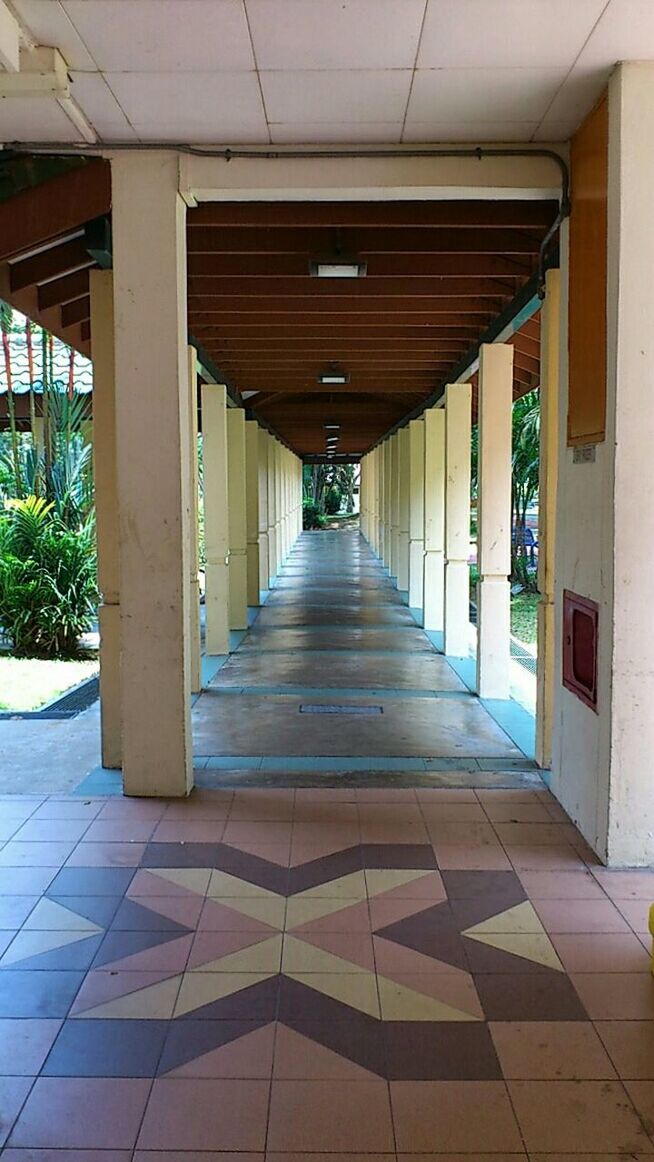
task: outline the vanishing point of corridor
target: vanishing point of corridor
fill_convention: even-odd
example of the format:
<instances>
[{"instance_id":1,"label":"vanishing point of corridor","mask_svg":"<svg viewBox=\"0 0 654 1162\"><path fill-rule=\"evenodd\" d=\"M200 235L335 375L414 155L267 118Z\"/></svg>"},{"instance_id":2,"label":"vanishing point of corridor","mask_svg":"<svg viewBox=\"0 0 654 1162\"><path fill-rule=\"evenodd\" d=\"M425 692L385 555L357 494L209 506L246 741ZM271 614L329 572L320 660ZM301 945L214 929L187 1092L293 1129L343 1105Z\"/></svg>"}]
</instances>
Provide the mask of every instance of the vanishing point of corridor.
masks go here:
<instances>
[{"instance_id":1,"label":"vanishing point of corridor","mask_svg":"<svg viewBox=\"0 0 654 1162\"><path fill-rule=\"evenodd\" d=\"M654 1154L654 1001L645 927L654 874L603 870L535 772L521 773L516 749L422 634L357 533L302 536L252 630L196 703L199 786L187 801L70 795L4 797L0 801L0 1125L6 1162L207 1162L217 1160L300 1162L332 1156L357 1162L417 1155L480 1162L645 1159Z\"/></svg>"}]
</instances>

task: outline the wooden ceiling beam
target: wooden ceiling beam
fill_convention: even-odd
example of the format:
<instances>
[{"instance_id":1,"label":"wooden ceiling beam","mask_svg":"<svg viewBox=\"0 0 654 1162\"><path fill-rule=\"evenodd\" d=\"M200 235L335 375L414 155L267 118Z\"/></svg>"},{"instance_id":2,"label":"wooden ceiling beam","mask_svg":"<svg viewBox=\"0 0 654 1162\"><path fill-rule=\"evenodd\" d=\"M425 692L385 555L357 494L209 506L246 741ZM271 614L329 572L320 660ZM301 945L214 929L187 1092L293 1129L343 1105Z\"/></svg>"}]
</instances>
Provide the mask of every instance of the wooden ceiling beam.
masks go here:
<instances>
[{"instance_id":1,"label":"wooden ceiling beam","mask_svg":"<svg viewBox=\"0 0 654 1162\"><path fill-rule=\"evenodd\" d=\"M277 391L268 384L260 389L268 398L267 402L272 403L275 396L297 396L302 394L320 397L335 395L396 395L405 399L407 395L415 394L420 397L428 391L427 385L424 392L416 391L415 382L407 384L406 388L402 389L401 384L405 379L400 374L389 381L374 377L369 380L359 380L343 385L331 385L329 392L319 390L311 393L309 389L310 381L305 377L300 380L284 377ZM291 412L295 417L300 427L306 422L306 416ZM247 406L259 407L256 397L246 400ZM254 386L245 388L245 390L257 390Z\"/></svg>"},{"instance_id":2,"label":"wooden ceiling beam","mask_svg":"<svg viewBox=\"0 0 654 1162\"><path fill-rule=\"evenodd\" d=\"M11 263L9 267L10 290L15 291L65 275L79 269L92 266L94 262L86 249L82 236L43 251L31 257Z\"/></svg>"},{"instance_id":3,"label":"wooden ceiling beam","mask_svg":"<svg viewBox=\"0 0 654 1162\"><path fill-rule=\"evenodd\" d=\"M0 203L0 260L17 257L76 229L84 223L109 212L111 205L110 162L94 159L76 169L69 170L47 181L26 189Z\"/></svg>"},{"instance_id":4,"label":"wooden ceiling beam","mask_svg":"<svg viewBox=\"0 0 654 1162\"><path fill-rule=\"evenodd\" d=\"M533 229L546 231L556 215L559 205L554 201L533 201L426 200L422 201L370 202L363 201L341 202L272 202L268 203L246 202L220 202L204 203L188 212L188 227L208 226L291 227L321 226L332 227L446 227L452 229L463 227Z\"/></svg>"},{"instance_id":5,"label":"wooden ceiling beam","mask_svg":"<svg viewBox=\"0 0 654 1162\"><path fill-rule=\"evenodd\" d=\"M89 294L89 277L88 270L84 269L57 279L52 280L38 287L37 295L39 307L43 309L71 302Z\"/></svg>"},{"instance_id":6,"label":"wooden ceiling beam","mask_svg":"<svg viewBox=\"0 0 654 1162\"><path fill-rule=\"evenodd\" d=\"M329 315L317 317L313 320L296 322L294 315L287 318L267 318L265 323L242 322L231 320L219 321L212 314L208 323L197 322L202 315L194 313L194 330L210 339L214 338L236 339L244 341L261 338L309 337L328 340L341 337L348 339L393 337L422 338L455 334L457 338L476 338L485 319L475 319L479 327L472 326L470 318L464 314L444 313L435 317L431 314L423 314L404 323L394 314L382 314L372 317L355 315L347 317Z\"/></svg>"},{"instance_id":7,"label":"wooden ceiling beam","mask_svg":"<svg viewBox=\"0 0 654 1162\"><path fill-rule=\"evenodd\" d=\"M188 279L188 294L190 299L200 298L208 302L216 298L234 297L246 299L251 296L258 299L268 295L272 301L285 296L298 298L307 301L337 299L341 298L366 303L371 299L382 300L388 297L404 297L409 303L413 298L430 297L467 296L496 298L500 297L513 298L517 289L515 280L480 279L476 277L453 278L410 278L380 279L368 277L360 280L296 278L237 278L214 276L199 276Z\"/></svg>"},{"instance_id":8,"label":"wooden ceiling beam","mask_svg":"<svg viewBox=\"0 0 654 1162\"><path fill-rule=\"evenodd\" d=\"M394 317L418 314L428 315L434 323L439 313L494 316L500 313L508 296L487 298L474 295L415 297L410 300L403 296L386 295L383 299L377 298L327 296L313 299L301 294L276 297L271 295L238 297L226 294L221 296L193 298L189 300L189 315L192 325L196 323L234 320L234 316L245 316L249 322L267 321L269 316L277 317L285 315L299 323L324 314L342 315L344 320L351 316L376 316L381 312Z\"/></svg>"},{"instance_id":9,"label":"wooden ceiling beam","mask_svg":"<svg viewBox=\"0 0 654 1162\"><path fill-rule=\"evenodd\" d=\"M465 228L458 230L433 228L417 229L411 227L398 229L362 227L353 231L335 231L331 229L238 227L231 228L202 226L187 228L187 246L189 254L304 254L309 261L329 255L354 254L364 258L373 254L461 254L538 255L540 236L524 230Z\"/></svg>"},{"instance_id":10,"label":"wooden ceiling beam","mask_svg":"<svg viewBox=\"0 0 654 1162\"><path fill-rule=\"evenodd\" d=\"M532 272L533 262L530 256L524 257L509 256L502 254L439 254L415 253L410 255L400 254L371 255L368 261L367 275L359 282L364 283L372 278L484 277L528 278ZM188 257L188 274L192 277L248 278L291 277L311 278L308 259L305 254L235 254L191 253ZM326 284L335 280L311 279ZM344 280L351 286L354 280Z\"/></svg>"},{"instance_id":11,"label":"wooden ceiling beam","mask_svg":"<svg viewBox=\"0 0 654 1162\"><path fill-rule=\"evenodd\" d=\"M62 326L66 328L74 324L83 322L90 319L90 296L77 299L69 303L65 304L61 307L61 316Z\"/></svg>"}]
</instances>

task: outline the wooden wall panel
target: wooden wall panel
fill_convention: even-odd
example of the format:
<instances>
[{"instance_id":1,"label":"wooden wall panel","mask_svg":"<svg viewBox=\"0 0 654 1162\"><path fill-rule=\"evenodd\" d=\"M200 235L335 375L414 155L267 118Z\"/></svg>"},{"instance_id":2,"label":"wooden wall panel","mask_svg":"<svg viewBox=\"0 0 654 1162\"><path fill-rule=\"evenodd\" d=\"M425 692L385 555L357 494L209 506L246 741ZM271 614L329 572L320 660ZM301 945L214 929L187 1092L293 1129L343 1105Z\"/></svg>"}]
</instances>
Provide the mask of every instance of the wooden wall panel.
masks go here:
<instances>
[{"instance_id":1,"label":"wooden wall panel","mask_svg":"<svg viewBox=\"0 0 654 1162\"><path fill-rule=\"evenodd\" d=\"M573 445L602 441L605 435L606 395L606 344L608 141L608 99L606 94L574 136L571 145L571 172L572 202L570 222L569 343L568 445Z\"/></svg>"}]
</instances>

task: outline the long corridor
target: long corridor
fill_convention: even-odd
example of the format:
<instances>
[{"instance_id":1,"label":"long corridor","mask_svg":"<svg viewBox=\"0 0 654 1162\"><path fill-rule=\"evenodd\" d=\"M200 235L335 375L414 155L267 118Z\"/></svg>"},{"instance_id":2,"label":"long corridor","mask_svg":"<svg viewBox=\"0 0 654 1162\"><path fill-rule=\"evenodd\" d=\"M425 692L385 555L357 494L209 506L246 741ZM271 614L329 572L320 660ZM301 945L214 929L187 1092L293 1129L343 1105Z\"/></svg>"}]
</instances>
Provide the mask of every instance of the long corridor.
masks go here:
<instances>
[{"instance_id":1,"label":"long corridor","mask_svg":"<svg viewBox=\"0 0 654 1162\"><path fill-rule=\"evenodd\" d=\"M414 620L400 595L357 531L304 532L289 555L266 602L237 651L222 666L196 704L194 715L195 764L228 769L230 756L242 767L286 769L306 772L344 770L414 772L437 770L457 772L528 770L532 765L476 698Z\"/></svg>"},{"instance_id":2,"label":"long corridor","mask_svg":"<svg viewBox=\"0 0 654 1162\"><path fill-rule=\"evenodd\" d=\"M505 770L516 750L418 629L358 534L303 535L252 629L195 706L199 758L196 789L190 798L172 801L83 794L0 796L0 1144L3 1162L355 1162L615 1162L654 1155L654 987L648 957L647 912L654 890L654 872L606 872L535 773Z\"/></svg>"}]
</instances>

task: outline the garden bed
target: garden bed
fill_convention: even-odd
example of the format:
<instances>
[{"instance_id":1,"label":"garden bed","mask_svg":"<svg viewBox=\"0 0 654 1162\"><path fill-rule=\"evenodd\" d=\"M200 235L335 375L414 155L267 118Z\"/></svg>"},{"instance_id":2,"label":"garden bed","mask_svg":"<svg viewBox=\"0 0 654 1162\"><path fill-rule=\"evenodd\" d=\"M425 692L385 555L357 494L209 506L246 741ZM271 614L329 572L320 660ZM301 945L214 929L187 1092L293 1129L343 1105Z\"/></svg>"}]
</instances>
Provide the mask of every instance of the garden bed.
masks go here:
<instances>
[{"instance_id":1,"label":"garden bed","mask_svg":"<svg viewBox=\"0 0 654 1162\"><path fill-rule=\"evenodd\" d=\"M82 681L91 677L98 672L98 662L96 657L67 661L18 658L0 654L0 710L17 712L37 710Z\"/></svg>"}]
</instances>

